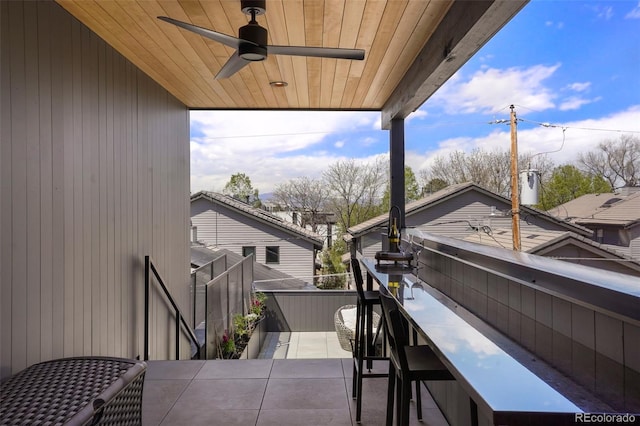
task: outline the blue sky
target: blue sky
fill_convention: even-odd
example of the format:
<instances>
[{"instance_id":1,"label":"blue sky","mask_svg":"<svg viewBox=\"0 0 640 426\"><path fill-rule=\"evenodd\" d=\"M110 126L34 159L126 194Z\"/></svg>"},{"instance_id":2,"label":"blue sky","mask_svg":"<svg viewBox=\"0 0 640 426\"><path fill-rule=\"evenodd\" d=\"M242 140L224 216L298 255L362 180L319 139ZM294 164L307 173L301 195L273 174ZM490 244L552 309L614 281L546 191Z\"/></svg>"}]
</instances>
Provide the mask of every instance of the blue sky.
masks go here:
<instances>
[{"instance_id":1,"label":"blue sky","mask_svg":"<svg viewBox=\"0 0 640 426\"><path fill-rule=\"evenodd\" d=\"M640 3L636 0L596 1L562 1L532 0L433 96L405 121L406 162L416 173L427 168L436 156L447 156L450 151L482 148L489 151L509 149L509 126L504 124L488 124L496 120L509 118L509 105L513 104L521 121L518 126L518 148L520 152L540 153L554 151L547 156L557 165L574 162L579 153L594 149L602 140L619 138L622 133L640 135ZM319 178L330 163L350 158L365 162L389 153L389 132L380 130L380 114L375 112L285 112L191 111L191 189L220 191L233 173L246 173L261 193L271 192L277 184L302 176ZM556 126L546 127L541 123L549 123Z\"/></svg>"}]
</instances>

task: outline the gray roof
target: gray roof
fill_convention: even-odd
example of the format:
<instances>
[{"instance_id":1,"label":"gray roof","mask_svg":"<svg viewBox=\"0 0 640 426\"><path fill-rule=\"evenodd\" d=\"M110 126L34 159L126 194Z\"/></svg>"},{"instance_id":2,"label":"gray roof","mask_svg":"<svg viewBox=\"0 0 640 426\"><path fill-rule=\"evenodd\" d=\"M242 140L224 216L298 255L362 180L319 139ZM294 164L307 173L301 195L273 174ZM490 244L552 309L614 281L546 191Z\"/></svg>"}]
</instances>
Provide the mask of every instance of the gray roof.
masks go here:
<instances>
[{"instance_id":1,"label":"gray roof","mask_svg":"<svg viewBox=\"0 0 640 426\"><path fill-rule=\"evenodd\" d=\"M625 195L618 193L588 194L582 196L556 207L548 212L550 213L583 226L592 225L605 225L625 227L630 227L640 222L640 192L636 192L629 195Z\"/></svg>"},{"instance_id":2,"label":"gray roof","mask_svg":"<svg viewBox=\"0 0 640 426\"><path fill-rule=\"evenodd\" d=\"M555 241L569 234L569 231L536 230L535 232L529 232L525 231L521 232L521 252L534 253L542 244L546 245L550 242ZM501 247L511 249L513 244L512 230L507 228L496 228L489 234L482 232L474 233L464 238L464 240L491 246Z\"/></svg>"},{"instance_id":3,"label":"gray roof","mask_svg":"<svg viewBox=\"0 0 640 426\"><path fill-rule=\"evenodd\" d=\"M324 238L318 234L294 224L264 210L256 208L248 204L223 194L206 191L201 191L191 195L191 202L201 199L207 200L211 202L223 205L240 213L277 228L289 233L307 240L317 246L322 247Z\"/></svg>"},{"instance_id":4,"label":"gray roof","mask_svg":"<svg viewBox=\"0 0 640 426\"><path fill-rule=\"evenodd\" d=\"M277 270L271 268L258 262L254 262L253 270L254 278L254 282L256 290L310 290L318 290L314 285ZM191 265L197 268L225 255L227 256L227 265L231 266L243 260L243 256L226 249L214 248L210 248L197 244L192 244L190 252L191 254Z\"/></svg>"},{"instance_id":5,"label":"gray roof","mask_svg":"<svg viewBox=\"0 0 640 426\"><path fill-rule=\"evenodd\" d=\"M458 184L451 185L424 198L408 203L405 207L405 215L409 216L416 213L453 198L463 193L470 191L476 191L487 195L510 205L511 200L490 191L472 182L467 182ZM581 226L566 221L534 208L526 206L520 206L521 214L531 214L548 221L560 224L565 228L580 234L591 235L591 231ZM386 226L388 219L388 214L385 213L349 228L348 232L353 238L358 237L372 230L381 226Z\"/></svg>"},{"instance_id":6,"label":"gray roof","mask_svg":"<svg viewBox=\"0 0 640 426\"><path fill-rule=\"evenodd\" d=\"M533 232L521 232L521 251L533 254L539 254L548 248L571 243L589 247L592 252L604 258L624 261L627 267L640 271L640 262L630 256L622 251L618 250L619 247L602 244L570 231L559 231L537 230ZM500 247L510 249L512 248L512 229L493 229L491 235L481 233L477 233L467 236L464 240L495 247Z\"/></svg>"}]
</instances>

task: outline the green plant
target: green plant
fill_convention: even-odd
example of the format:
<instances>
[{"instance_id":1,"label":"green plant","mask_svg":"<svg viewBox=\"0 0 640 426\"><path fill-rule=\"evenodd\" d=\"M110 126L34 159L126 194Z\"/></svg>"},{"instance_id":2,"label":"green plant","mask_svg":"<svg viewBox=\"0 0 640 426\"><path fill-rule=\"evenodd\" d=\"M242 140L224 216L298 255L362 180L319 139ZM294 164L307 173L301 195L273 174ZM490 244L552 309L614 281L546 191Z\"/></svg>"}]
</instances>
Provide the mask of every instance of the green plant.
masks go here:
<instances>
[{"instance_id":1,"label":"green plant","mask_svg":"<svg viewBox=\"0 0 640 426\"><path fill-rule=\"evenodd\" d=\"M232 357L235 355L236 349L235 342L233 338L226 329L222 337L221 347L222 357L227 359Z\"/></svg>"},{"instance_id":2,"label":"green plant","mask_svg":"<svg viewBox=\"0 0 640 426\"><path fill-rule=\"evenodd\" d=\"M263 292L255 292L253 296L251 301L251 305L249 309L249 313L257 315L258 317L261 316L265 306L266 296Z\"/></svg>"},{"instance_id":3,"label":"green plant","mask_svg":"<svg viewBox=\"0 0 640 426\"><path fill-rule=\"evenodd\" d=\"M233 318L234 329L237 336L242 337L248 336L250 331L249 322L247 317L240 314L236 314Z\"/></svg>"}]
</instances>

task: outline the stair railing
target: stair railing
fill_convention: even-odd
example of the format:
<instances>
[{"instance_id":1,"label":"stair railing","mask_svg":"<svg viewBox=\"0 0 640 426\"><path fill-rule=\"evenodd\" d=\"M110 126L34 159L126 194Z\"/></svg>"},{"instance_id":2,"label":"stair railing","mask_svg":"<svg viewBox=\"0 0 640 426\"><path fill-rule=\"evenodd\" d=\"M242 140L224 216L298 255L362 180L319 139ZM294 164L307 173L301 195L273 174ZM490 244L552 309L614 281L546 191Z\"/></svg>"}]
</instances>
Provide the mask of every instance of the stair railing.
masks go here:
<instances>
[{"instance_id":1,"label":"stair railing","mask_svg":"<svg viewBox=\"0 0 640 426\"><path fill-rule=\"evenodd\" d=\"M176 360L180 359L180 344L181 330L185 330L190 342L195 345L196 351L195 357L200 359L201 355L201 347L193 331L186 321L184 316L170 293L150 256L146 254L145 259L145 297L144 301L145 309L144 338L144 360L149 360L149 337L150 311L151 273L153 273L165 296L172 306L176 317L175 332L175 354Z\"/></svg>"}]
</instances>

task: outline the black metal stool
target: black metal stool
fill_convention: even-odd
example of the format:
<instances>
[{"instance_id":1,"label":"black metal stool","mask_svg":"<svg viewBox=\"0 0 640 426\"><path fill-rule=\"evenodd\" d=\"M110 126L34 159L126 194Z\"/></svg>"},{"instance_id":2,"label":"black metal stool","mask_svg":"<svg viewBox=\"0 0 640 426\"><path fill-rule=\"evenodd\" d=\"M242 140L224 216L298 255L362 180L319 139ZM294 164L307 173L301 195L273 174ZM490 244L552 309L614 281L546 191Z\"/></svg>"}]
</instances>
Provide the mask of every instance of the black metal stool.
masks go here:
<instances>
[{"instance_id":1,"label":"black metal stool","mask_svg":"<svg viewBox=\"0 0 640 426\"><path fill-rule=\"evenodd\" d=\"M352 391L353 398L356 398L356 420L358 423L361 419L362 393L362 379L365 377L369 378L374 377L387 377L388 373L371 373L372 365L374 360L389 360L384 356L375 356L375 339L372 335L373 324L373 309L374 305L380 305L380 300L379 291L365 291L359 260L355 258L351 258L351 263L357 291L356 327L354 351L353 353L354 359ZM364 372L364 364L366 360L368 373ZM383 325L383 324L377 324L377 333Z\"/></svg>"},{"instance_id":2,"label":"black metal stool","mask_svg":"<svg viewBox=\"0 0 640 426\"><path fill-rule=\"evenodd\" d=\"M409 425L409 404L411 397L411 383L416 381L416 400L418 420L422 419L420 384L423 380L433 381L440 380L454 380L453 376L428 345L409 346L409 340L406 322L399 310L396 301L391 295L381 292L380 297L390 350L387 409L387 415L386 422L387 426L391 426L393 421L394 393L394 385L397 377L397 392L396 425Z\"/></svg>"}]
</instances>

